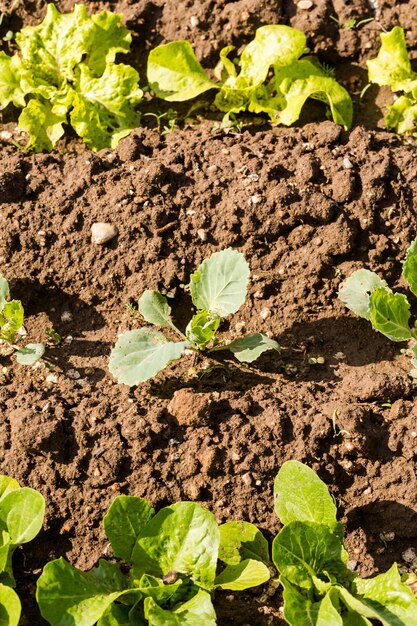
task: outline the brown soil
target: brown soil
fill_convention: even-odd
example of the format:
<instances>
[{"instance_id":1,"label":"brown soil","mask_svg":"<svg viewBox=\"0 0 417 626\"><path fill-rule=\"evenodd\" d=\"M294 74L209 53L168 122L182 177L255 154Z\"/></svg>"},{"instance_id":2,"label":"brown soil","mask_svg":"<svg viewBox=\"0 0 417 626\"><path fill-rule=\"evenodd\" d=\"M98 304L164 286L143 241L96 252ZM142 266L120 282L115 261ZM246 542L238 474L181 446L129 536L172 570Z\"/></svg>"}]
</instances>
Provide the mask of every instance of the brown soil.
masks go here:
<instances>
[{"instance_id":1,"label":"brown soil","mask_svg":"<svg viewBox=\"0 0 417 626\"><path fill-rule=\"evenodd\" d=\"M383 274L393 287L402 287L400 259L416 234L417 155L414 143L383 131L380 109L388 94L369 89L361 106L356 96L355 126L349 134L329 122L309 123L299 128L250 128L239 134L215 134L209 121L162 135L150 128L139 128L113 153L90 154L78 140L64 141L54 153L28 156L5 144L0 155L1 270L10 281L13 297L24 301L29 340L45 340L45 328L53 326L63 337L62 345L47 348L50 363L27 369L3 359L9 370L0 389L1 471L42 492L47 501L47 518L41 535L17 555L16 564L24 610L22 624L43 625L33 600L36 578L46 561L62 555L81 568L90 568L107 549L100 520L117 492L145 496L157 507L182 499L198 500L212 510L219 520L244 519L258 524L271 538L279 528L272 502L272 481L283 461L293 458L308 462L329 485L345 522L352 565L365 576L387 569L417 538L417 413L408 357L364 321L352 316L337 299L337 289L344 276L364 265ZM408 44L417 44L416 2L381 2L375 15L364 0L317 2L310 11L297 9L295 2L141 0L137 2L90 2L91 11L109 7L124 13L127 25L136 33L131 62L142 69L150 46L176 38L189 38L206 67L213 67L222 45L247 43L258 25L286 22L314 36L312 47L356 93L366 82L364 59L377 53L379 31L399 23L406 28ZM176 293L175 316L182 327L189 317L190 302L180 287L198 263L212 252L229 246L241 250L251 264L252 280L248 301L223 327L224 337L236 337L242 322L247 332L266 331L283 345L281 357L268 352L251 368L229 360L195 362L190 357L133 391L116 383L107 370L108 355L120 330L141 325L125 308L147 288L165 288ZM279 626L281 597L264 589L242 594L219 594L215 600L220 625ZM4 29L37 22L43 17L45 2L21 1ZM118 226L119 236L101 248L90 242L90 227L94 221L108 221ZM377 17L356 31L339 28L329 17ZM394 541L384 542L380 533L395 532ZM324 365L309 364L310 357L325 357ZM60 10L70 10L73 2L57 2ZM190 16L197 16L199 25L191 29Z\"/></svg>"}]
</instances>

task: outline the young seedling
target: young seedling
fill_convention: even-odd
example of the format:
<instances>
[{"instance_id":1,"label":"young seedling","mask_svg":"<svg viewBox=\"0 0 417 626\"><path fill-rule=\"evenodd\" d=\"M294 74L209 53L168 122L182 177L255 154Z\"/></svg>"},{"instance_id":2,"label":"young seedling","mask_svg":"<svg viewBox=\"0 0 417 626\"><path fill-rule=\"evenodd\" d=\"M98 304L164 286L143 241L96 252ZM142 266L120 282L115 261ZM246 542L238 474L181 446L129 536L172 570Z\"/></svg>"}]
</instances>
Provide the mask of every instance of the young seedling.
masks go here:
<instances>
[{"instance_id":1,"label":"young seedling","mask_svg":"<svg viewBox=\"0 0 417 626\"><path fill-rule=\"evenodd\" d=\"M406 296L400 293L393 293L385 281L372 271L365 269L361 269L356 271L341 284L338 296L348 308L361 317L370 321L373 328L395 342L411 341L412 360L413 368L417 369L417 322L410 326L410 305ZM409 248L403 263L403 269L402 274L409 285L411 292L417 296L417 238Z\"/></svg>"},{"instance_id":2,"label":"young seedling","mask_svg":"<svg viewBox=\"0 0 417 626\"><path fill-rule=\"evenodd\" d=\"M306 36L300 31L285 25L266 25L257 29L254 40L249 43L234 62L229 57L235 46L227 46L221 50L219 63L214 72L217 81L213 81L206 73L197 59L189 41L175 41L154 48L149 54L147 72L150 87L157 97L173 102L187 101L213 89L219 90L213 104L224 113L223 126L227 126L238 112L267 113L273 121L289 126L297 121L308 98L314 98L322 101L329 106L333 120L348 129L352 121L352 101L347 91L312 57L299 58L306 53ZM275 75L270 76L271 67Z\"/></svg>"},{"instance_id":3,"label":"young seedling","mask_svg":"<svg viewBox=\"0 0 417 626\"><path fill-rule=\"evenodd\" d=\"M263 584L270 578L268 547L267 541L256 527L246 522L230 522L219 527L213 514L198 504L191 502L182 502L163 508L156 515L150 504L142 497L118 496L111 505L103 521L105 530L115 556L122 561L121 567L114 561L100 560L97 567L87 572L77 570L61 558L47 564L37 583L37 598L42 616L53 626L94 626L140 625L163 626L216 626L216 617L210 594L216 588L238 591ZM226 566L218 573L219 561Z\"/></svg>"},{"instance_id":4,"label":"young seedling","mask_svg":"<svg viewBox=\"0 0 417 626\"><path fill-rule=\"evenodd\" d=\"M139 115L134 111L143 96L138 86L139 75L133 67L115 62L116 55L129 52L131 33L121 25L121 16L107 11L89 16L84 4L76 4L72 13L61 14L53 4L48 4L45 19L38 26L25 26L15 37L20 52L10 56L0 50L0 111L11 104L22 110L19 119L19 129L28 133L29 141L25 149L36 151L51 150L60 137L64 135L64 125L70 123L74 130L95 151L108 147L115 147L121 138L126 137L139 123Z\"/></svg>"},{"instance_id":5,"label":"young seedling","mask_svg":"<svg viewBox=\"0 0 417 626\"><path fill-rule=\"evenodd\" d=\"M218 342L216 335L221 319L236 312L245 301L249 276L249 267L243 255L231 248L213 254L209 259L204 260L200 267L191 275L188 288L197 311L188 324L184 334L174 325L171 315L171 309L165 296L156 291L146 290L139 300L139 310L145 321L159 327L169 329L179 336L182 341L176 342L168 340L164 334L149 327L128 331L120 335L116 344L110 355L109 369L119 382L132 386L145 381L154 376L171 362L181 357L187 349L196 352L230 350L239 361L249 363L254 361L266 350L280 350L278 343L260 332L239 338L225 345Z\"/></svg>"},{"instance_id":6,"label":"young seedling","mask_svg":"<svg viewBox=\"0 0 417 626\"><path fill-rule=\"evenodd\" d=\"M12 559L13 553L17 547L34 539L42 527L45 507L45 503L41 494L31 488L20 488L18 482L12 478L2 475L0 479L0 623L5 626L17 626L20 620L21 606L19 598L14 590L15 584L12 567Z\"/></svg>"},{"instance_id":7,"label":"young seedling","mask_svg":"<svg viewBox=\"0 0 417 626\"><path fill-rule=\"evenodd\" d=\"M15 343L18 337L18 333L23 326L24 320L24 310L22 304L19 300L9 300L10 289L7 281L0 273L0 341L9 345L11 349L15 351L17 363L24 365L32 365L42 357L45 350L44 344L40 343L30 343L25 346L20 347Z\"/></svg>"},{"instance_id":8,"label":"young seedling","mask_svg":"<svg viewBox=\"0 0 417 626\"><path fill-rule=\"evenodd\" d=\"M393 92L400 94L392 105L388 106L389 114L385 117L386 127L400 134L414 132L417 127L417 73L412 68L405 41L404 30L396 25L390 32L381 33L381 46L377 58L367 61L370 82L390 87Z\"/></svg>"},{"instance_id":9,"label":"young seedling","mask_svg":"<svg viewBox=\"0 0 417 626\"><path fill-rule=\"evenodd\" d=\"M362 579L348 568L348 555L343 544L343 525L336 520L336 506L326 486L309 467L296 461L287 461L281 468L274 483L275 510L284 526L274 540L272 548L273 561L280 575L279 580L283 587L284 609L284 618L290 626L368 626L372 624L386 626L414 626L417 622L417 598L403 581L395 563L387 572L370 579Z\"/></svg>"}]
</instances>

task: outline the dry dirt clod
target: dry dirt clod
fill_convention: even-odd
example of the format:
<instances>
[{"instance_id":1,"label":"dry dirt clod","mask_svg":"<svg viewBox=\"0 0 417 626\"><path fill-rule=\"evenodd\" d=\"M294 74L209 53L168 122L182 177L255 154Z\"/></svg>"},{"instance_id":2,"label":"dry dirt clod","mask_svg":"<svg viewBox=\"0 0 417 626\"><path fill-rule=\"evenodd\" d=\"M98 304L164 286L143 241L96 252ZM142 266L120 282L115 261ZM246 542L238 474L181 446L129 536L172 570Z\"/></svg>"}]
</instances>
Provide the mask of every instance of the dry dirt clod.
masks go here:
<instances>
[{"instance_id":1,"label":"dry dirt clod","mask_svg":"<svg viewBox=\"0 0 417 626\"><path fill-rule=\"evenodd\" d=\"M91 242L98 245L102 245L109 241L118 235L118 228L111 223L103 222L97 222L92 224L91 229Z\"/></svg>"}]
</instances>

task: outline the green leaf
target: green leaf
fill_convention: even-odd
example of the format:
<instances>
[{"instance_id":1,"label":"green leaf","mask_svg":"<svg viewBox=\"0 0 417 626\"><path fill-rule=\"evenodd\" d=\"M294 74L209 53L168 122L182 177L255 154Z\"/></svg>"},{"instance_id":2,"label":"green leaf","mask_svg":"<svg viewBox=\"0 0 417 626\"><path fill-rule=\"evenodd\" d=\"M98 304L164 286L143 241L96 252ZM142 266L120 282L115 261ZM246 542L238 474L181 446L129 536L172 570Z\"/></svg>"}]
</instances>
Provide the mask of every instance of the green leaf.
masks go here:
<instances>
[{"instance_id":1,"label":"green leaf","mask_svg":"<svg viewBox=\"0 0 417 626\"><path fill-rule=\"evenodd\" d=\"M4 475L0 475L0 502L7 495L11 492L21 488L19 484L15 479L8 476Z\"/></svg>"},{"instance_id":2,"label":"green leaf","mask_svg":"<svg viewBox=\"0 0 417 626\"><path fill-rule=\"evenodd\" d=\"M261 585L269 580L270 576L270 572L267 566L259 560L247 559L235 565L229 565L215 578L215 586L223 589L234 590L242 590Z\"/></svg>"},{"instance_id":3,"label":"green leaf","mask_svg":"<svg viewBox=\"0 0 417 626\"><path fill-rule=\"evenodd\" d=\"M376 58L367 61L370 82L380 85L386 85L391 87L395 91L410 91L413 87L413 83L417 78L417 74L412 71L409 57L407 51L403 29L397 26L387 33L381 33L381 47Z\"/></svg>"},{"instance_id":4,"label":"green leaf","mask_svg":"<svg viewBox=\"0 0 417 626\"><path fill-rule=\"evenodd\" d=\"M329 106L334 122L341 125L348 131L352 123L353 107L349 93L333 78L326 75L322 68L308 60L303 59L283 68L275 68L275 81L277 91L285 96L286 105L277 115L280 122L286 125L290 125L297 121L300 116L302 108L309 97L319 99Z\"/></svg>"},{"instance_id":5,"label":"green leaf","mask_svg":"<svg viewBox=\"0 0 417 626\"><path fill-rule=\"evenodd\" d=\"M331 529L339 527L336 518L337 510L333 499L329 493L327 486L319 478L311 468L295 460L290 460L283 464L276 477L274 485L275 511L284 525L294 521L313 522L326 525Z\"/></svg>"},{"instance_id":6,"label":"green leaf","mask_svg":"<svg viewBox=\"0 0 417 626\"><path fill-rule=\"evenodd\" d=\"M378 288L372 292L370 299L370 318L373 328L379 331L393 341L405 341L411 338L412 334L409 326L410 310L410 306L405 295L398 293L393 294L389 292L384 288Z\"/></svg>"},{"instance_id":7,"label":"green leaf","mask_svg":"<svg viewBox=\"0 0 417 626\"><path fill-rule=\"evenodd\" d=\"M132 623L129 617L131 607L113 603L107 609L97 623L97 626L132 626Z\"/></svg>"},{"instance_id":8,"label":"green leaf","mask_svg":"<svg viewBox=\"0 0 417 626\"><path fill-rule=\"evenodd\" d=\"M56 110L50 103L38 100L32 99L19 115L19 129L25 132L29 135L29 140L25 147L26 151L36 151L51 150L59 139L64 135L64 130L63 125L67 120L66 114Z\"/></svg>"},{"instance_id":9,"label":"green leaf","mask_svg":"<svg viewBox=\"0 0 417 626\"><path fill-rule=\"evenodd\" d=\"M132 557L134 577L138 577L146 573L159 577L163 577L171 573L190 576L194 582L198 582L201 586L209 588L213 586L215 575L220 537L218 526L212 513L199 505L191 502L180 502L171 506L163 508L151 520L142 531L133 550Z\"/></svg>"},{"instance_id":10,"label":"green leaf","mask_svg":"<svg viewBox=\"0 0 417 626\"><path fill-rule=\"evenodd\" d=\"M269 70L272 65L280 67L292 64L295 61L302 55L306 45L306 37L304 33L294 28L283 25L268 25L257 28L254 40L249 43L242 52L240 60L241 71L238 77L245 79L249 85L257 85L265 81Z\"/></svg>"},{"instance_id":11,"label":"green leaf","mask_svg":"<svg viewBox=\"0 0 417 626\"><path fill-rule=\"evenodd\" d=\"M172 611L165 610L158 606L152 598L145 599L144 605L145 617L149 622L149 626L216 626L216 615L209 594L203 590L199 590L195 596Z\"/></svg>"},{"instance_id":12,"label":"green leaf","mask_svg":"<svg viewBox=\"0 0 417 626\"><path fill-rule=\"evenodd\" d=\"M236 565L244 560L249 559L260 561L266 564L270 563L268 542L258 528L253 524L243 521L231 521L219 526L220 536L219 559L228 565Z\"/></svg>"},{"instance_id":13,"label":"green leaf","mask_svg":"<svg viewBox=\"0 0 417 626\"><path fill-rule=\"evenodd\" d=\"M417 239L415 239L410 246L407 251L406 256L403 263L403 269L402 274L408 283L413 294L417 296Z\"/></svg>"},{"instance_id":14,"label":"green leaf","mask_svg":"<svg viewBox=\"0 0 417 626\"><path fill-rule=\"evenodd\" d=\"M13 545L17 546L30 541L38 534L42 526L43 522L45 507L45 503L44 499L40 493L30 488L26 487L10 491L0 499L0 520L5 524Z\"/></svg>"},{"instance_id":15,"label":"green leaf","mask_svg":"<svg viewBox=\"0 0 417 626\"><path fill-rule=\"evenodd\" d=\"M88 59L87 64L96 76L100 76L105 72L106 63L114 62L118 53L129 53L132 36L128 29L121 24L121 15L104 10L97 14L93 14L90 18L95 26L90 30Z\"/></svg>"},{"instance_id":16,"label":"green leaf","mask_svg":"<svg viewBox=\"0 0 417 626\"><path fill-rule=\"evenodd\" d=\"M361 600L374 610L383 624L390 626L398 626L402 624L408 625L417 624L417 599L409 588L401 580L397 564L394 564L388 571L371 579L356 579L355 584L357 592L361 595Z\"/></svg>"},{"instance_id":17,"label":"green leaf","mask_svg":"<svg viewBox=\"0 0 417 626\"><path fill-rule=\"evenodd\" d=\"M53 626L92 626L103 616L110 605L118 598L127 593L134 593L132 589L126 589L126 582L117 565L101 560L96 568L88 572L82 572L74 568L62 558L47 563L37 582L37 599L42 616Z\"/></svg>"},{"instance_id":18,"label":"green leaf","mask_svg":"<svg viewBox=\"0 0 417 626\"><path fill-rule=\"evenodd\" d=\"M0 583L0 626L18 626L20 620L21 610L21 604L18 596L14 590L7 586Z\"/></svg>"},{"instance_id":19,"label":"green leaf","mask_svg":"<svg viewBox=\"0 0 417 626\"><path fill-rule=\"evenodd\" d=\"M83 138L89 147L96 151L109 147L115 148L120 140L128 135L139 123L139 116L133 109L140 101L143 95L138 86L139 74L129 65L108 63L102 76L96 78L92 72L84 65L80 65L74 85L76 92L70 117L71 123L78 135Z\"/></svg>"},{"instance_id":20,"label":"green leaf","mask_svg":"<svg viewBox=\"0 0 417 626\"><path fill-rule=\"evenodd\" d=\"M313 589L313 577L319 578L330 581L330 577L334 576L341 583L349 581L352 575L345 562L345 554L340 537L335 534L326 526L318 523L293 521L286 525L279 533L273 542L272 551L273 561L279 572L292 583L306 589Z\"/></svg>"},{"instance_id":21,"label":"green leaf","mask_svg":"<svg viewBox=\"0 0 417 626\"><path fill-rule=\"evenodd\" d=\"M406 96L400 96L393 104L388 106L389 114L385 117L386 127L400 134L411 133L417 128L417 101Z\"/></svg>"},{"instance_id":22,"label":"green leaf","mask_svg":"<svg viewBox=\"0 0 417 626\"><path fill-rule=\"evenodd\" d=\"M233 341L229 344L225 345L223 349L229 349L236 357L241 362L245 362L250 363L256 360L264 352L273 349L280 353L280 347L278 343L261 333L255 333Z\"/></svg>"},{"instance_id":23,"label":"green leaf","mask_svg":"<svg viewBox=\"0 0 417 626\"><path fill-rule=\"evenodd\" d=\"M0 272L0 311L1 313L7 301L10 293L9 283L8 282Z\"/></svg>"},{"instance_id":24,"label":"green leaf","mask_svg":"<svg viewBox=\"0 0 417 626\"><path fill-rule=\"evenodd\" d=\"M157 97L170 101L183 101L191 99L218 85L209 79L201 65L198 61L191 46L188 41L175 41L157 47L151 50L148 59L147 74L150 87Z\"/></svg>"},{"instance_id":25,"label":"green leaf","mask_svg":"<svg viewBox=\"0 0 417 626\"><path fill-rule=\"evenodd\" d=\"M109 370L119 382L130 386L134 386L151 378L173 361L180 358L184 351L189 345L188 341L174 343L168 341L162 333L148 328L142 328L135 330L128 331L120 335L116 344L110 355Z\"/></svg>"},{"instance_id":26,"label":"green leaf","mask_svg":"<svg viewBox=\"0 0 417 626\"><path fill-rule=\"evenodd\" d=\"M169 600L171 605L176 603L179 597L182 601L186 596L189 597L189 584L184 585L181 578L170 584L165 583L164 581L148 574L144 574L136 584L143 597L152 597L156 602L166 604Z\"/></svg>"},{"instance_id":27,"label":"green leaf","mask_svg":"<svg viewBox=\"0 0 417 626\"><path fill-rule=\"evenodd\" d=\"M132 551L138 537L143 529L150 520L154 514L154 510L148 502L142 498L130 496L119 496L115 498L103 519L103 523L106 534L112 546L115 556L129 562L131 561Z\"/></svg>"},{"instance_id":28,"label":"green leaf","mask_svg":"<svg viewBox=\"0 0 417 626\"><path fill-rule=\"evenodd\" d=\"M190 288L193 304L200 310L209 311L223 317L236 312L245 301L249 276L249 266L245 259L243 254L231 249L226 249L211 255L208 259L204 260L198 269L190 277Z\"/></svg>"},{"instance_id":29,"label":"green leaf","mask_svg":"<svg viewBox=\"0 0 417 626\"><path fill-rule=\"evenodd\" d=\"M14 582L12 570L8 571L11 565L11 558L14 548L11 543L11 539L9 533L4 530L0 530L0 581L5 583L11 586L14 586Z\"/></svg>"},{"instance_id":30,"label":"green leaf","mask_svg":"<svg viewBox=\"0 0 417 626\"><path fill-rule=\"evenodd\" d=\"M11 103L18 107L25 107L26 103L25 100L26 90L23 88L21 79L24 72L21 60L18 55L10 57L0 50L0 111L6 108Z\"/></svg>"},{"instance_id":31,"label":"green leaf","mask_svg":"<svg viewBox=\"0 0 417 626\"><path fill-rule=\"evenodd\" d=\"M16 359L19 364L24 365L32 365L40 359L43 355L45 351L45 346L41 343L30 343L23 347L19 348L16 352Z\"/></svg>"},{"instance_id":32,"label":"green leaf","mask_svg":"<svg viewBox=\"0 0 417 626\"><path fill-rule=\"evenodd\" d=\"M187 339L191 342L197 344L200 348L204 348L209 341L213 338L218 328L220 321L220 316L209 311L200 311L196 314L195 314L187 326L186 331Z\"/></svg>"},{"instance_id":33,"label":"green leaf","mask_svg":"<svg viewBox=\"0 0 417 626\"><path fill-rule=\"evenodd\" d=\"M280 582L284 588L283 594L284 604L284 617L290 626L331 626L345 626L345 623L340 614L339 610L334 602L338 605L337 590L333 588L320 600L316 601L308 595L306 591L302 590L291 583L284 577L280 577ZM360 626L360 622L357 622L356 626Z\"/></svg>"},{"instance_id":34,"label":"green leaf","mask_svg":"<svg viewBox=\"0 0 417 626\"><path fill-rule=\"evenodd\" d=\"M21 302L17 300L13 300L5 303L0 314L0 338L9 343L13 343L17 331L23 326L24 318L24 311Z\"/></svg>"},{"instance_id":35,"label":"green leaf","mask_svg":"<svg viewBox=\"0 0 417 626\"><path fill-rule=\"evenodd\" d=\"M176 330L171 317L171 309L165 296L157 291L151 290L146 290L140 298L138 303L140 312L146 322L156 325L156 326L169 328Z\"/></svg>"},{"instance_id":36,"label":"green leaf","mask_svg":"<svg viewBox=\"0 0 417 626\"><path fill-rule=\"evenodd\" d=\"M380 278L376 273L366 269L361 269L356 271L343 282L339 288L338 297L348 308L361 317L370 320L370 296L373 291L378 288L384 288L389 292L391 292L386 282Z\"/></svg>"}]
</instances>

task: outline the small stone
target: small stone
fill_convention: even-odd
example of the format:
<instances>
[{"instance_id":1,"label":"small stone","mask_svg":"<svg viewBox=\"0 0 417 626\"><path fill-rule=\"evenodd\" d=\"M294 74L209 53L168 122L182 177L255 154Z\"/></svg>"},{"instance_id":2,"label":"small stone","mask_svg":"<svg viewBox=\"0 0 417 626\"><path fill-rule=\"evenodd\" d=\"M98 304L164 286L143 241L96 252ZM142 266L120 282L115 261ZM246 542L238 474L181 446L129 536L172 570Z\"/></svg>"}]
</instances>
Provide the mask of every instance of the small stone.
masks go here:
<instances>
[{"instance_id":1,"label":"small stone","mask_svg":"<svg viewBox=\"0 0 417 626\"><path fill-rule=\"evenodd\" d=\"M318 237L316 237L313 241L313 243L317 246L318 246L322 245L323 241L322 238Z\"/></svg>"},{"instance_id":2,"label":"small stone","mask_svg":"<svg viewBox=\"0 0 417 626\"><path fill-rule=\"evenodd\" d=\"M231 154L230 153L230 150L226 148L222 148L221 150L222 154L227 155Z\"/></svg>"},{"instance_id":3,"label":"small stone","mask_svg":"<svg viewBox=\"0 0 417 626\"><path fill-rule=\"evenodd\" d=\"M11 133L8 131L5 130L0 132L0 139L6 141L12 138L12 133Z\"/></svg>"},{"instance_id":4,"label":"small stone","mask_svg":"<svg viewBox=\"0 0 417 626\"><path fill-rule=\"evenodd\" d=\"M352 442L348 441L347 440L344 444L344 448L349 452L353 451L355 448L354 444Z\"/></svg>"},{"instance_id":5,"label":"small stone","mask_svg":"<svg viewBox=\"0 0 417 626\"><path fill-rule=\"evenodd\" d=\"M99 469L97 468L95 468L93 472L93 475L98 478L101 476L101 473Z\"/></svg>"},{"instance_id":6,"label":"small stone","mask_svg":"<svg viewBox=\"0 0 417 626\"><path fill-rule=\"evenodd\" d=\"M81 378L81 376L80 372L75 369L69 369L66 373L69 379L77 380Z\"/></svg>"},{"instance_id":7,"label":"small stone","mask_svg":"<svg viewBox=\"0 0 417 626\"><path fill-rule=\"evenodd\" d=\"M411 548L407 548L402 554L402 557L404 561L408 563L412 563L417 557L417 556L416 552L414 548L410 547Z\"/></svg>"},{"instance_id":8,"label":"small stone","mask_svg":"<svg viewBox=\"0 0 417 626\"><path fill-rule=\"evenodd\" d=\"M249 472L248 472L242 475L242 480L246 486L251 486L253 482L253 478L251 473Z\"/></svg>"},{"instance_id":9,"label":"small stone","mask_svg":"<svg viewBox=\"0 0 417 626\"><path fill-rule=\"evenodd\" d=\"M233 461L239 461L241 457L240 456L237 452L232 452L231 457Z\"/></svg>"},{"instance_id":10,"label":"small stone","mask_svg":"<svg viewBox=\"0 0 417 626\"><path fill-rule=\"evenodd\" d=\"M68 322L72 321L73 317L71 312L67 310L65 310L61 315L61 321L64 322Z\"/></svg>"},{"instance_id":11,"label":"small stone","mask_svg":"<svg viewBox=\"0 0 417 626\"><path fill-rule=\"evenodd\" d=\"M346 169L352 169L353 167L353 165L351 161L348 157L345 157L343 160L343 167Z\"/></svg>"},{"instance_id":12,"label":"small stone","mask_svg":"<svg viewBox=\"0 0 417 626\"><path fill-rule=\"evenodd\" d=\"M198 229L197 232L198 237L203 241L203 242L207 240L207 232L203 229Z\"/></svg>"},{"instance_id":13,"label":"small stone","mask_svg":"<svg viewBox=\"0 0 417 626\"><path fill-rule=\"evenodd\" d=\"M334 354L334 358L338 360L342 360L346 359L346 355L342 352L338 352Z\"/></svg>"},{"instance_id":14,"label":"small stone","mask_svg":"<svg viewBox=\"0 0 417 626\"><path fill-rule=\"evenodd\" d=\"M297 4L298 9L307 10L312 8L313 4L312 0L300 0Z\"/></svg>"},{"instance_id":15,"label":"small stone","mask_svg":"<svg viewBox=\"0 0 417 626\"><path fill-rule=\"evenodd\" d=\"M241 321L235 324L235 329L237 332L241 332L245 327L245 322Z\"/></svg>"},{"instance_id":16,"label":"small stone","mask_svg":"<svg viewBox=\"0 0 417 626\"><path fill-rule=\"evenodd\" d=\"M351 559L352 560L348 560L347 565L348 568L352 571L353 571L356 569L358 562L357 560Z\"/></svg>"},{"instance_id":17,"label":"small stone","mask_svg":"<svg viewBox=\"0 0 417 626\"><path fill-rule=\"evenodd\" d=\"M190 23L192 28L194 28L198 26L199 22L198 18L195 16L191 16L190 19Z\"/></svg>"},{"instance_id":18,"label":"small stone","mask_svg":"<svg viewBox=\"0 0 417 626\"><path fill-rule=\"evenodd\" d=\"M117 236L119 231L117 227L110 223L102 222L92 223L91 230L91 242L98 245L102 245Z\"/></svg>"},{"instance_id":19,"label":"small stone","mask_svg":"<svg viewBox=\"0 0 417 626\"><path fill-rule=\"evenodd\" d=\"M58 383L58 376L54 374L49 374L45 379L47 383L54 384Z\"/></svg>"},{"instance_id":20,"label":"small stone","mask_svg":"<svg viewBox=\"0 0 417 626\"><path fill-rule=\"evenodd\" d=\"M252 205L256 205L262 202L262 197L258 194L254 194L256 195L251 196L250 201Z\"/></svg>"},{"instance_id":21,"label":"small stone","mask_svg":"<svg viewBox=\"0 0 417 626\"><path fill-rule=\"evenodd\" d=\"M267 319L270 315L271 313L269 308L265 307L260 312L260 316L263 320Z\"/></svg>"}]
</instances>

